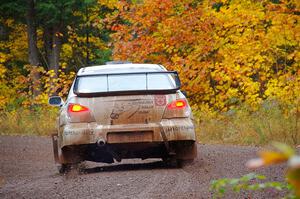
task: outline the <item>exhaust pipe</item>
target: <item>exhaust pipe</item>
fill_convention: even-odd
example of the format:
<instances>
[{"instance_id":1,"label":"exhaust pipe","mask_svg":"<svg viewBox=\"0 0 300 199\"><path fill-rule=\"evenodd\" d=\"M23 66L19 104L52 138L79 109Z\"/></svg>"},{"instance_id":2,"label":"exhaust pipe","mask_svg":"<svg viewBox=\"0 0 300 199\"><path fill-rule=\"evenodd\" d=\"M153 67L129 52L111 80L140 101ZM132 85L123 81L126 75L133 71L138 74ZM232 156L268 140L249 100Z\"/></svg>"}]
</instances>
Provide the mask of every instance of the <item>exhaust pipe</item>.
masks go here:
<instances>
[{"instance_id":1,"label":"exhaust pipe","mask_svg":"<svg viewBox=\"0 0 300 199\"><path fill-rule=\"evenodd\" d=\"M108 146L109 147L106 147L107 152L116 160L119 162L121 161L121 160L120 156L116 153ZM103 139L99 139L96 143L98 147L104 147L106 144L105 140Z\"/></svg>"},{"instance_id":2,"label":"exhaust pipe","mask_svg":"<svg viewBox=\"0 0 300 199\"><path fill-rule=\"evenodd\" d=\"M104 147L106 143L104 139L99 139L96 143L98 147Z\"/></svg>"}]
</instances>

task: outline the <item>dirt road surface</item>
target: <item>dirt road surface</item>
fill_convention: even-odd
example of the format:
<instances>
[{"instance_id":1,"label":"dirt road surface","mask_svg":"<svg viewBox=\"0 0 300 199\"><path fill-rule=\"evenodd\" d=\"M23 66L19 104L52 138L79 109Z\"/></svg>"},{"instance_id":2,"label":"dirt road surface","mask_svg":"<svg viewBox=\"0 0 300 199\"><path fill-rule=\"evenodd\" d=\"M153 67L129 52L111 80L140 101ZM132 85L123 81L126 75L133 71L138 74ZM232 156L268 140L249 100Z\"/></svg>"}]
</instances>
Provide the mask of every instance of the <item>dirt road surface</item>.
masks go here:
<instances>
[{"instance_id":1,"label":"dirt road surface","mask_svg":"<svg viewBox=\"0 0 300 199\"><path fill-rule=\"evenodd\" d=\"M208 186L211 180L226 177L238 177L253 171L245 168L244 164L248 159L256 157L256 152L260 149L253 147L246 147L198 144L198 157L193 163L182 168L168 168L158 159L154 159L142 161L138 160L124 160L120 163L111 165L87 162L83 173L79 173L74 171L64 175L59 174L53 160L51 138L43 137L0 136L0 198L213 198ZM277 191L268 189L255 194L246 192L238 194L230 193L225 198L280 198ZM277 166L264 169L255 170L256 172L268 176L268 179L275 181L281 181L284 171L283 166Z\"/></svg>"}]
</instances>

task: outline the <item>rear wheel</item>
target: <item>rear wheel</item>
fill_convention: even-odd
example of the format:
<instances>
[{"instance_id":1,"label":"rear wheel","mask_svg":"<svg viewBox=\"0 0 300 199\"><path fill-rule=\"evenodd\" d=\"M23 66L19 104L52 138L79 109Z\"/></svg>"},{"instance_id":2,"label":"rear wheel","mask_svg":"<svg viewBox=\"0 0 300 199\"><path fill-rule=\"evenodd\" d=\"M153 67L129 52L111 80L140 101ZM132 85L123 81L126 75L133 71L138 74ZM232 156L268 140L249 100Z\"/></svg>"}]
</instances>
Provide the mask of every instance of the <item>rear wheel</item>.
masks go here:
<instances>
[{"instance_id":1,"label":"rear wheel","mask_svg":"<svg viewBox=\"0 0 300 199\"><path fill-rule=\"evenodd\" d=\"M182 162L186 163L191 162L197 157L197 146L195 141L180 141L182 142L177 142L173 143L172 147L173 147L176 154L177 159L178 159Z\"/></svg>"},{"instance_id":2,"label":"rear wheel","mask_svg":"<svg viewBox=\"0 0 300 199\"><path fill-rule=\"evenodd\" d=\"M169 155L171 150L172 154L167 157L164 157L163 160L166 166L175 167L181 168L182 167L192 163L193 162L195 157L197 157L197 149L196 142L194 141L182 141L178 142L170 142L170 148Z\"/></svg>"},{"instance_id":3,"label":"rear wheel","mask_svg":"<svg viewBox=\"0 0 300 199\"><path fill-rule=\"evenodd\" d=\"M65 174L71 171L83 172L82 170L84 170L85 166L83 163L64 163L66 164L61 164L57 166L58 170L60 174Z\"/></svg>"},{"instance_id":4,"label":"rear wheel","mask_svg":"<svg viewBox=\"0 0 300 199\"><path fill-rule=\"evenodd\" d=\"M60 174L64 174L70 171L72 168L71 164L61 164L57 166L58 170Z\"/></svg>"},{"instance_id":5,"label":"rear wheel","mask_svg":"<svg viewBox=\"0 0 300 199\"><path fill-rule=\"evenodd\" d=\"M179 166L180 168L191 164L193 163L194 159L177 159L178 168Z\"/></svg>"},{"instance_id":6,"label":"rear wheel","mask_svg":"<svg viewBox=\"0 0 300 199\"><path fill-rule=\"evenodd\" d=\"M167 157L169 158L164 158L162 159L164 164L166 165L164 166L175 168L177 168L181 166L180 161L180 160L175 157Z\"/></svg>"}]
</instances>

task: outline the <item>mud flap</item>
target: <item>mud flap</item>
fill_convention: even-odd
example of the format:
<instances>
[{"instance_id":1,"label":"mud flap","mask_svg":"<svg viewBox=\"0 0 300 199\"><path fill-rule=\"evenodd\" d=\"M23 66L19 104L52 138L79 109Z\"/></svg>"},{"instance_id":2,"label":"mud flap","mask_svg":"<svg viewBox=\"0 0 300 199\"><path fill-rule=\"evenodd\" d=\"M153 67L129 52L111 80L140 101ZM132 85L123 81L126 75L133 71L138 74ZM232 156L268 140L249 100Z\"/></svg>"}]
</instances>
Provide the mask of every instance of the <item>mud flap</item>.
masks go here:
<instances>
[{"instance_id":1,"label":"mud flap","mask_svg":"<svg viewBox=\"0 0 300 199\"><path fill-rule=\"evenodd\" d=\"M176 146L172 145L170 147L170 144L168 140L164 130L162 126L160 125L161 130L161 134L165 147L167 151L168 155L175 157L177 158L175 159L186 160L192 160L197 157L197 145L195 141L187 142L179 142L174 145Z\"/></svg>"},{"instance_id":2,"label":"mud flap","mask_svg":"<svg viewBox=\"0 0 300 199\"><path fill-rule=\"evenodd\" d=\"M168 155L173 156L177 155L176 154L170 147L168 140L163 127L162 126L161 124L160 127L161 131L160 131L165 147L167 151Z\"/></svg>"},{"instance_id":3,"label":"mud flap","mask_svg":"<svg viewBox=\"0 0 300 199\"><path fill-rule=\"evenodd\" d=\"M176 149L176 158L182 160L192 160L196 158L197 156L197 145L195 141L194 142L180 143L177 144Z\"/></svg>"},{"instance_id":4,"label":"mud flap","mask_svg":"<svg viewBox=\"0 0 300 199\"><path fill-rule=\"evenodd\" d=\"M53 149L54 155L54 159L55 163L59 163L58 148L58 135L56 134L52 134L51 137L52 137Z\"/></svg>"}]
</instances>

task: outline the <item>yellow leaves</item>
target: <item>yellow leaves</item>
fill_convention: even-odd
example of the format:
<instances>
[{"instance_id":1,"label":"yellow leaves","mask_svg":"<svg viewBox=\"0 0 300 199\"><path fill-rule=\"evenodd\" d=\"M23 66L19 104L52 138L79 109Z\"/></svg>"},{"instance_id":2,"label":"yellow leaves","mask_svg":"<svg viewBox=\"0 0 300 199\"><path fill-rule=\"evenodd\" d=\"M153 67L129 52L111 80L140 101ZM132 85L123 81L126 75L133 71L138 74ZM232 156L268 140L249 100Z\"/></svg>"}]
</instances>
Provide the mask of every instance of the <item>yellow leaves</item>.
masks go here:
<instances>
[{"instance_id":1,"label":"yellow leaves","mask_svg":"<svg viewBox=\"0 0 300 199\"><path fill-rule=\"evenodd\" d=\"M46 93L42 93L33 99L35 100L31 103L35 104L44 105L48 103L48 101L49 95Z\"/></svg>"},{"instance_id":2,"label":"yellow leaves","mask_svg":"<svg viewBox=\"0 0 300 199\"><path fill-rule=\"evenodd\" d=\"M0 78L4 78L5 76L5 74L7 70L4 65L0 64Z\"/></svg>"},{"instance_id":3,"label":"yellow leaves","mask_svg":"<svg viewBox=\"0 0 300 199\"><path fill-rule=\"evenodd\" d=\"M236 98L240 102L245 103L255 109L265 98L275 98L290 105L295 104L299 94L300 87L299 78L300 74L299 65L300 58L299 47L300 34L299 27L299 16L293 14L295 8L288 8L290 1L282 1L270 10L268 5L275 5L271 2L266 1L238 0L222 0L223 4L218 12L212 6L212 1L205 0L195 6L191 0L177 1L144 0L142 4L137 1L98 0L97 6L91 6L88 23L100 30L104 27L114 29L115 33L110 35L114 40L114 59L129 60L136 62L145 62L160 63L164 65L170 70L179 70L183 84L183 90L187 90L193 97L192 101L205 109L209 106L209 111L227 111L227 108L235 108L229 99ZM86 36L82 32L86 23L81 26L67 26L67 33L56 33L56 37L67 36L68 42L62 45L60 65L62 69L58 77L51 71L38 70L43 76L40 83L43 87L45 93L59 92L64 96L67 92L67 88L75 74L64 74L73 67L81 65L88 52L91 60L99 60L99 56L107 56L101 53L111 47L92 31L89 40L89 48L86 44ZM28 59L25 51L27 47L26 38L24 38L26 27L17 25L13 22L7 22L13 33L9 35L15 42L5 44L13 57L18 57L18 61ZM12 57L0 51L0 76L6 73L1 64L6 64ZM99 11L103 6L115 10L107 15L105 19L99 16ZM83 17L84 13L74 11L74 15ZM29 76L25 84L31 84ZM39 31L39 38L43 33ZM0 49L3 45L0 41ZM292 0L295 5L297 1Z\"/></svg>"},{"instance_id":4,"label":"yellow leaves","mask_svg":"<svg viewBox=\"0 0 300 199\"><path fill-rule=\"evenodd\" d=\"M0 64L3 63L5 63L7 61L8 57L7 55L1 52L0 53Z\"/></svg>"},{"instance_id":5,"label":"yellow leaves","mask_svg":"<svg viewBox=\"0 0 300 199\"><path fill-rule=\"evenodd\" d=\"M18 69L9 69L5 68L1 63L0 65L0 110L5 108L11 104L17 108L20 106L25 107L30 107L33 105L39 105L43 106L47 104L48 97L54 93L56 93L61 96L66 96L69 90L73 80L75 76L75 72L66 73L61 70L58 77L53 70L47 71L42 67L38 67L29 65L24 65L24 70L27 71L27 76L22 75ZM40 88L40 94L34 97L31 90ZM36 73L40 74L41 78L33 84L33 79ZM62 68L67 67L66 63L62 63Z\"/></svg>"},{"instance_id":6,"label":"yellow leaves","mask_svg":"<svg viewBox=\"0 0 300 199\"><path fill-rule=\"evenodd\" d=\"M27 50L28 46L27 41L27 34L23 34L26 33L26 26L21 24L13 24L15 25L9 28L12 28L9 38L10 42L8 42L6 43L10 53L9 53L11 57L18 58L19 61L23 61L26 62L28 58Z\"/></svg>"},{"instance_id":7,"label":"yellow leaves","mask_svg":"<svg viewBox=\"0 0 300 199\"><path fill-rule=\"evenodd\" d=\"M259 153L259 157L261 157L257 159L253 159L247 162L247 167L252 168L259 168L257 167L272 165L280 163L286 162L289 160L291 160L296 157L294 149L287 145L282 143L276 142L274 142L273 145L274 146L276 150L260 151ZM294 166L296 165L300 167L300 162L295 162L294 160Z\"/></svg>"},{"instance_id":8,"label":"yellow leaves","mask_svg":"<svg viewBox=\"0 0 300 199\"><path fill-rule=\"evenodd\" d=\"M56 75L55 71L53 70L49 70L47 73L50 77L51 78L55 77Z\"/></svg>"},{"instance_id":9,"label":"yellow leaves","mask_svg":"<svg viewBox=\"0 0 300 199\"><path fill-rule=\"evenodd\" d=\"M65 63L64 61L61 65L61 66L62 69L66 69L67 65L66 61Z\"/></svg>"},{"instance_id":10,"label":"yellow leaves","mask_svg":"<svg viewBox=\"0 0 300 199\"><path fill-rule=\"evenodd\" d=\"M295 191L295 195L298 197L300 197L300 170L299 166L300 166L299 160L298 161L297 168L289 169L287 173L287 181L293 186ZM299 158L299 156L297 157Z\"/></svg>"},{"instance_id":11,"label":"yellow leaves","mask_svg":"<svg viewBox=\"0 0 300 199\"><path fill-rule=\"evenodd\" d=\"M167 53L172 53L174 50L174 46L171 46L167 45L165 49Z\"/></svg>"},{"instance_id":12,"label":"yellow leaves","mask_svg":"<svg viewBox=\"0 0 300 199\"><path fill-rule=\"evenodd\" d=\"M263 151L259 153L259 155L263 161L263 165L264 165L268 166L266 165L281 163L287 161L289 157L286 154L278 152L268 151Z\"/></svg>"},{"instance_id":13,"label":"yellow leaves","mask_svg":"<svg viewBox=\"0 0 300 199\"><path fill-rule=\"evenodd\" d=\"M104 5L111 9L113 9L117 7L118 6L118 2L120 1L117 0L98 0L98 2L100 5Z\"/></svg>"},{"instance_id":14,"label":"yellow leaves","mask_svg":"<svg viewBox=\"0 0 300 199\"><path fill-rule=\"evenodd\" d=\"M13 26L15 22L14 19L6 19L5 21L4 19L4 24L10 27L11 26Z\"/></svg>"},{"instance_id":15,"label":"yellow leaves","mask_svg":"<svg viewBox=\"0 0 300 199\"><path fill-rule=\"evenodd\" d=\"M238 97L239 96L238 91L238 89L234 88L229 88L226 93L226 94L228 97L229 98Z\"/></svg>"},{"instance_id":16,"label":"yellow leaves","mask_svg":"<svg viewBox=\"0 0 300 199\"><path fill-rule=\"evenodd\" d=\"M300 76L296 74L295 75L287 74L282 74L284 75L280 75L277 79L273 79L268 82L266 91L265 92L266 97L279 99L278 100L287 106L291 106L292 105L297 107L297 105L299 106L300 85Z\"/></svg>"},{"instance_id":17,"label":"yellow leaves","mask_svg":"<svg viewBox=\"0 0 300 199\"><path fill-rule=\"evenodd\" d=\"M0 110L4 108L2 107L5 107L8 101L8 99L4 96L0 96Z\"/></svg>"},{"instance_id":18,"label":"yellow leaves","mask_svg":"<svg viewBox=\"0 0 300 199\"><path fill-rule=\"evenodd\" d=\"M59 32L56 32L55 35L57 37L63 37L63 33Z\"/></svg>"}]
</instances>

